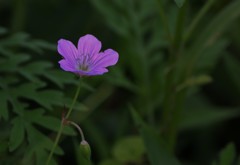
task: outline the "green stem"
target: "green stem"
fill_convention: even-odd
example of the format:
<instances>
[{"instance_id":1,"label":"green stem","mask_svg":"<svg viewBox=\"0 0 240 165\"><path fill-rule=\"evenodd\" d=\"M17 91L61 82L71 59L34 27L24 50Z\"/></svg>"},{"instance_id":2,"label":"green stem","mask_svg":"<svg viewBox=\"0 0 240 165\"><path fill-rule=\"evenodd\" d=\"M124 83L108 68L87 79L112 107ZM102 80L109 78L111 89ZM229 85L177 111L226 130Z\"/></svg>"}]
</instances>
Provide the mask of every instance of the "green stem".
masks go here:
<instances>
[{"instance_id":1,"label":"green stem","mask_svg":"<svg viewBox=\"0 0 240 165\"><path fill-rule=\"evenodd\" d=\"M162 122L164 130L164 134L167 141L169 150L173 152L175 145L175 144L177 133L178 114L179 112L177 100L177 94L176 88L177 84L175 74L176 76L177 68L178 70L177 65L178 59L183 52L182 45L183 47L183 41L182 37L183 31L183 27L185 18L186 8L187 4L185 3L183 7L179 9L174 38L170 47L169 68L170 66L169 71L166 76L165 87L165 94L163 102L163 107Z\"/></svg>"},{"instance_id":2,"label":"green stem","mask_svg":"<svg viewBox=\"0 0 240 165\"><path fill-rule=\"evenodd\" d=\"M165 14L161 0L157 0L160 14L161 20L162 18L163 25L167 34L168 39L171 44L172 41L172 37L169 26L166 15Z\"/></svg>"},{"instance_id":3,"label":"green stem","mask_svg":"<svg viewBox=\"0 0 240 165\"><path fill-rule=\"evenodd\" d=\"M59 127L58 133L53 146L47 160L46 165L48 165L50 162L53 154L58 143L60 139L63 128L63 122L61 122L60 129Z\"/></svg>"},{"instance_id":4,"label":"green stem","mask_svg":"<svg viewBox=\"0 0 240 165\"><path fill-rule=\"evenodd\" d=\"M173 151L175 146L178 129L178 125L180 118L180 113L184 102L184 98L186 97L187 90L182 91L179 93L175 90L176 82L174 82L174 77L175 71L177 68L175 67L177 60L179 54L183 53L181 48L185 45L184 44L190 37L197 26L199 22L206 13L212 4L213 4L214 0L209 0L204 6L198 14L197 16L192 23L187 31L186 35L182 37L184 19L186 8L186 2L185 4L180 10L178 15L173 44L171 54L170 61L171 69L168 74L166 80L166 87L164 103L163 120L164 127L167 127L165 131L165 135L168 142L168 146L171 152L172 151Z\"/></svg>"},{"instance_id":5,"label":"green stem","mask_svg":"<svg viewBox=\"0 0 240 165\"><path fill-rule=\"evenodd\" d=\"M172 152L175 147L178 131L178 125L180 121L180 117L184 101L186 94L186 90L182 91L179 92L181 93L176 93L175 99L174 102L175 100L174 110L172 114L172 120L169 126L168 137L169 147L171 150Z\"/></svg>"},{"instance_id":6,"label":"green stem","mask_svg":"<svg viewBox=\"0 0 240 165\"><path fill-rule=\"evenodd\" d=\"M58 131L58 133L53 146L47 160L46 165L49 165L50 162L53 154L55 150L55 148L56 148L61 136L63 129L64 125L64 121L62 121L60 127ZM72 103L70 108L66 116L65 115L65 119L68 119L71 114L71 113L76 102L79 94L80 93L81 83L82 85L81 81L81 77L80 79L80 83L79 84L76 92Z\"/></svg>"},{"instance_id":7,"label":"green stem","mask_svg":"<svg viewBox=\"0 0 240 165\"><path fill-rule=\"evenodd\" d=\"M71 114L71 113L76 102L79 94L80 93L80 89L82 84L82 78L80 78L80 81L76 92L72 103L68 112L65 118L68 119Z\"/></svg>"},{"instance_id":8,"label":"green stem","mask_svg":"<svg viewBox=\"0 0 240 165\"><path fill-rule=\"evenodd\" d=\"M182 41L183 28L184 26L185 18L187 3L185 2L183 6L180 9L178 13L176 26L174 39L174 43L173 43L175 51L173 52L175 52L175 56L179 56L177 55L181 52L179 52L183 42Z\"/></svg>"},{"instance_id":9,"label":"green stem","mask_svg":"<svg viewBox=\"0 0 240 165\"><path fill-rule=\"evenodd\" d=\"M74 122L70 121L68 122L72 125L76 128L77 128L77 129L79 132L81 136L81 141L85 141L85 138L82 130L80 126Z\"/></svg>"},{"instance_id":10,"label":"green stem","mask_svg":"<svg viewBox=\"0 0 240 165\"><path fill-rule=\"evenodd\" d=\"M184 42L187 42L188 40L191 36L196 27L204 15L207 13L211 6L214 2L216 0L208 0L203 7L199 12L196 17L193 21L189 27L186 32L187 32L185 36L184 37Z\"/></svg>"}]
</instances>

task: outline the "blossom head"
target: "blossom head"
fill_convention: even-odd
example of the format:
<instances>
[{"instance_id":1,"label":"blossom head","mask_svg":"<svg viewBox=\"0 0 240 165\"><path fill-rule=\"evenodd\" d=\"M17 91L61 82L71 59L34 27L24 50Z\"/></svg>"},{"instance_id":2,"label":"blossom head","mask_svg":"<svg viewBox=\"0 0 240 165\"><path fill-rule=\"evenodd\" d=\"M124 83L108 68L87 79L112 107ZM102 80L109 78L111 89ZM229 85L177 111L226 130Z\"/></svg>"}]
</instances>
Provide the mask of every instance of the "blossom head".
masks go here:
<instances>
[{"instance_id":1,"label":"blossom head","mask_svg":"<svg viewBox=\"0 0 240 165\"><path fill-rule=\"evenodd\" d=\"M59 61L60 66L63 70L75 73L81 76L88 76L101 75L109 71L105 68L116 64L119 56L117 52L111 49L108 49L103 52L100 52L101 46L101 42L95 37L92 35L88 34L79 38L77 49L75 46L72 42L69 41L64 39L60 39L58 42L58 49L59 55L60 53L63 58L63 59Z\"/></svg>"}]
</instances>

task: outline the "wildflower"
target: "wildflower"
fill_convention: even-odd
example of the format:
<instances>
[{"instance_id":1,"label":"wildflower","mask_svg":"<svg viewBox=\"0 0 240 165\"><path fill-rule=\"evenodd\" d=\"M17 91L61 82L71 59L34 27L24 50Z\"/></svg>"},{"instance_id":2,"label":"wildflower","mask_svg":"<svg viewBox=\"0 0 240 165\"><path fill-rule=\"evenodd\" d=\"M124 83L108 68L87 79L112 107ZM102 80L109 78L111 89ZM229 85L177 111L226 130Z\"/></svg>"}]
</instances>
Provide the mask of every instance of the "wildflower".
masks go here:
<instances>
[{"instance_id":1,"label":"wildflower","mask_svg":"<svg viewBox=\"0 0 240 165\"><path fill-rule=\"evenodd\" d=\"M109 71L105 68L116 64L119 56L117 52L111 49L108 49L103 52L100 52L101 46L101 42L96 38L92 35L88 34L79 39L77 49L75 46L72 42L69 41L64 39L60 39L58 42L58 52L62 55L63 59L59 61L60 66L63 70L75 73L81 76L88 76L101 75Z\"/></svg>"}]
</instances>

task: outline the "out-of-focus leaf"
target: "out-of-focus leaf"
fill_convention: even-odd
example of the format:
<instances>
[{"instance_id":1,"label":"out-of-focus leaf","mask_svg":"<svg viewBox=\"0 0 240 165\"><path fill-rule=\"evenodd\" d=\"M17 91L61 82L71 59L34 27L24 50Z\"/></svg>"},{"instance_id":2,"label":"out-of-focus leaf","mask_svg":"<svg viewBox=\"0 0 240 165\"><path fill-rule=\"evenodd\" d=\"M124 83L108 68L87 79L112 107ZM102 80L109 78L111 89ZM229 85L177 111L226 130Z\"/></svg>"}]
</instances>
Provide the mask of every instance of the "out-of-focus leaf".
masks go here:
<instances>
[{"instance_id":1,"label":"out-of-focus leaf","mask_svg":"<svg viewBox=\"0 0 240 165\"><path fill-rule=\"evenodd\" d=\"M57 118L51 116L47 116L43 115L44 111L40 109L36 109L38 110L34 110L27 112L25 112L24 116L27 121L32 122L39 125L51 130L56 131L56 133L59 129L61 122L61 120ZM74 130L70 127L65 126L63 130L63 133L67 135L75 135L75 134Z\"/></svg>"},{"instance_id":2,"label":"out-of-focus leaf","mask_svg":"<svg viewBox=\"0 0 240 165\"><path fill-rule=\"evenodd\" d=\"M233 21L239 17L240 13L240 1L233 1L226 7L212 20L210 22L199 36L194 43L190 52L189 51L189 56L199 54L207 47L213 45L213 44L218 38L221 34Z\"/></svg>"},{"instance_id":3,"label":"out-of-focus leaf","mask_svg":"<svg viewBox=\"0 0 240 165\"><path fill-rule=\"evenodd\" d=\"M182 60L180 69L185 68L185 70L183 74L192 70L196 65L199 60L199 58L207 49L208 48L212 47L218 40L219 36L223 33L225 29L238 18L240 14L240 1L231 1L229 5L224 8L218 15L213 18L203 31L199 33L199 36L197 36L190 48L190 49L185 52L186 56L185 56L180 60ZM182 66L186 65L186 67Z\"/></svg>"},{"instance_id":4,"label":"out-of-focus leaf","mask_svg":"<svg viewBox=\"0 0 240 165\"><path fill-rule=\"evenodd\" d=\"M237 58L236 60L232 55L227 53L224 57L224 62L228 75L233 82L234 87L236 88L239 93L240 93L240 78L239 74L240 72L240 63Z\"/></svg>"},{"instance_id":5,"label":"out-of-focus leaf","mask_svg":"<svg viewBox=\"0 0 240 165\"><path fill-rule=\"evenodd\" d=\"M183 111L181 116L181 120L179 124L179 128L180 130L191 129L200 127L205 126L219 122L235 117L239 116L240 114L239 110L231 108L216 107L211 105L204 100L195 96L188 100L191 104L191 105L186 106Z\"/></svg>"},{"instance_id":6,"label":"out-of-focus leaf","mask_svg":"<svg viewBox=\"0 0 240 165\"><path fill-rule=\"evenodd\" d=\"M74 78L72 74L67 73L63 71L57 70L51 70L47 73L42 75L44 76L57 85L62 88L65 87L62 85L67 84L77 84L77 82Z\"/></svg>"},{"instance_id":7,"label":"out-of-focus leaf","mask_svg":"<svg viewBox=\"0 0 240 165\"><path fill-rule=\"evenodd\" d=\"M115 85L119 86L124 87L132 91L136 91L137 89L137 87L129 80L127 78L122 72L120 69L115 69L113 72L111 77L109 76L107 77L108 81L109 81Z\"/></svg>"},{"instance_id":8,"label":"out-of-focus leaf","mask_svg":"<svg viewBox=\"0 0 240 165\"><path fill-rule=\"evenodd\" d=\"M13 128L12 127L11 132L9 146L9 150L12 151L13 151L23 142L24 138L25 131L24 128L24 119L23 121L21 117L16 117L16 118L12 120Z\"/></svg>"},{"instance_id":9,"label":"out-of-focus leaf","mask_svg":"<svg viewBox=\"0 0 240 165\"><path fill-rule=\"evenodd\" d=\"M177 5L179 8L182 7L185 2L185 0L174 0Z\"/></svg>"},{"instance_id":10,"label":"out-of-focus leaf","mask_svg":"<svg viewBox=\"0 0 240 165\"><path fill-rule=\"evenodd\" d=\"M53 105L57 105L63 101L63 93L59 91L55 90L44 90L38 91L38 89L43 85L41 84L25 83L25 84L18 86L17 90L13 88L11 89L14 90L15 90L15 97L21 97L36 101L38 103L47 109L51 110ZM26 95L26 92L28 92L28 95Z\"/></svg>"},{"instance_id":11,"label":"out-of-focus leaf","mask_svg":"<svg viewBox=\"0 0 240 165\"><path fill-rule=\"evenodd\" d=\"M215 44L210 47L206 48L201 55L198 60L197 65L196 63L197 70L204 71L204 72L208 71L211 71L216 65L220 58L224 55L223 53L226 48L229 44L230 43L226 40L218 40Z\"/></svg>"},{"instance_id":12,"label":"out-of-focus leaf","mask_svg":"<svg viewBox=\"0 0 240 165\"><path fill-rule=\"evenodd\" d=\"M7 141L1 141L0 144L0 154L6 152L7 152L9 144Z\"/></svg>"},{"instance_id":13,"label":"out-of-focus leaf","mask_svg":"<svg viewBox=\"0 0 240 165\"><path fill-rule=\"evenodd\" d=\"M6 72L15 72L19 70L19 64L20 64L29 60L30 58L30 56L26 54L16 54L18 55L14 55L12 56L8 59L1 63L1 71Z\"/></svg>"},{"instance_id":14,"label":"out-of-focus leaf","mask_svg":"<svg viewBox=\"0 0 240 165\"><path fill-rule=\"evenodd\" d=\"M215 161L210 165L217 165L217 162Z\"/></svg>"},{"instance_id":15,"label":"out-of-focus leaf","mask_svg":"<svg viewBox=\"0 0 240 165\"><path fill-rule=\"evenodd\" d=\"M34 39L33 44L41 48L50 50L55 51L56 51L56 45L54 44L49 43L43 40L35 40Z\"/></svg>"},{"instance_id":16,"label":"out-of-focus leaf","mask_svg":"<svg viewBox=\"0 0 240 165\"><path fill-rule=\"evenodd\" d=\"M122 12L118 12L118 10L114 10L114 8L110 6L114 5L113 4L112 1L107 1L105 0L101 1L95 0L91 0L92 3L106 19L105 19L109 26L118 33L122 36L126 36L129 34L128 27L128 23L126 19L125 15L122 14ZM122 7L126 7L128 5L126 5Z\"/></svg>"},{"instance_id":17,"label":"out-of-focus leaf","mask_svg":"<svg viewBox=\"0 0 240 165\"><path fill-rule=\"evenodd\" d=\"M108 159L103 161L98 165L121 165L123 164L119 162L116 160L112 159ZM79 163L79 165L80 165L80 164Z\"/></svg>"},{"instance_id":18,"label":"out-of-focus leaf","mask_svg":"<svg viewBox=\"0 0 240 165\"><path fill-rule=\"evenodd\" d=\"M137 162L141 162L143 154L145 153L145 149L143 141L141 137L137 136L131 136L120 140L120 141L117 142L113 149L113 154L117 161L118 160L120 162Z\"/></svg>"},{"instance_id":19,"label":"out-of-focus leaf","mask_svg":"<svg viewBox=\"0 0 240 165\"><path fill-rule=\"evenodd\" d=\"M203 84L209 83L213 80L212 79L210 76L206 75L199 75L201 76L192 77L188 79L182 84L177 87L177 90L181 90L187 87L196 86L205 85Z\"/></svg>"},{"instance_id":20,"label":"out-of-focus leaf","mask_svg":"<svg viewBox=\"0 0 240 165\"><path fill-rule=\"evenodd\" d=\"M1 93L1 90L0 93L0 99L1 97L0 102L0 121L2 117L4 120L8 120L9 114L8 114L7 99L7 95L6 97L5 93Z\"/></svg>"},{"instance_id":21,"label":"out-of-focus leaf","mask_svg":"<svg viewBox=\"0 0 240 165\"><path fill-rule=\"evenodd\" d=\"M235 147L233 143L228 144L221 152L220 155L220 161L219 165L231 165L233 162L236 156L236 154Z\"/></svg>"},{"instance_id":22,"label":"out-of-focus leaf","mask_svg":"<svg viewBox=\"0 0 240 165\"><path fill-rule=\"evenodd\" d=\"M15 45L19 46L20 45L30 38L30 36L28 34L24 33L16 33L14 34L9 37L4 39L5 40L0 40L1 46L17 46Z\"/></svg>"},{"instance_id":23,"label":"out-of-focus leaf","mask_svg":"<svg viewBox=\"0 0 240 165\"><path fill-rule=\"evenodd\" d=\"M29 124L27 124L26 127L26 133L27 131L29 145L27 149L26 147L26 151L24 154L24 159L23 157L24 162L30 162L28 161L32 159L30 158L35 158L36 162L37 165L44 164L47 159L48 153L51 149L53 145L53 141L51 140L45 135ZM54 152L54 153L59 155L63 155L63 150L58 146L57 146ZM51 165L54 164L56 165L56 163L53 159L51 162ZM42 158L42 161L40 161L40 158Z\"/></svg>"},{"instance_id":24,"label":"out-of-focus leaf","mask_svg":"<svg viewBox=\"0 0 240 165\"><path fill-rule=\"evenodd\" d=\"M47 70L52 67L52 64L48 62L44 61L36 61L38 62L33 62L26 65L19 71L21 74L31 81L36 81L36 76L39 75L45 74L47 73L43 73Z\"/></svg>"},{"instance_id":25,"label":"out-of-focus leaf","mask_svg":"<svg viewBox=\"0 0 240 165\"><path fill-rule=\"evenodd\" d=\"M0 35L7 33L7 29L2 27L0 27Z\"/></svg>"},{"instance_id":26,"label":"out-of-focus leaf","mask_svg":"<svg viewBox=\"0 0 240 165\"><path fill-rule=\"evenodd\" d=\"M136 124L139 129L141 135L144 141L149 160L151 163L151 165L162 165L160 164L169 165L180 165L180 164L176 158L172 155L171 155L169 150L167 149L166 145L159 135L156 134L156 132L145 124L144 123L137 112L133 109L131 109L132 115L133 118Z\"/></svg>"},{"instance_id":27,"label":"out-of-focus leaf","mask_svg":"<svg viewBox=\"0 0 240 165\"><path fill-rule=\"evenodd\" d=\"M40 150L44 150L42 151L47 152L51 150L54 142L51 140L45 135L29 124L27 124L26 126L27 136L28 134L29 147L26 151L25 158L26 160L31 158L32 156L36 156L37 152L38 154ZM59 146L57 146L54 152L54 153L59 155L63 155L64 152L63 151Z\"/></svg>"},{"instance_id":28,"label":"out-of-focus leaf","mask_svg":"<svg viewBox=\"0 0 240 165\"><path fill-rule=\"evenodd\" d=\"M79 102L76 102L73 108L73 110L81 112L88 112L89 110L89 109L86 105ZM66 98L63 100L64 101L56 105L62 106L65 106L66 108L70 108L70 107L72 103L72 98Z\"/></svg>"}]
</instances>

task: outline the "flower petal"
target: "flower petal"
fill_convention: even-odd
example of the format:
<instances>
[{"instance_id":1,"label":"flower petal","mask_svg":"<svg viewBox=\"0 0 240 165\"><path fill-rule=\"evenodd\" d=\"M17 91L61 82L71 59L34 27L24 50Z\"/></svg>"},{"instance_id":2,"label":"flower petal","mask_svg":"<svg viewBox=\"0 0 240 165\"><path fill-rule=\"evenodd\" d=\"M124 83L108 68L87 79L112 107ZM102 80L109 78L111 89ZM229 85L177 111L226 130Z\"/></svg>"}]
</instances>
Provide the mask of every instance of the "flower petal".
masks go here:
<instances>
[{"instance_id":1,"label":"flower petal","mask_svg":"<svg viewBox=\"0 0 240 165\"><path fill-rule=\"evenodd\" d=\"M78 54L77 50L73 43L69 41L64 39L60 39L58 42L58 47L57 47L59 54L63 55L62 56L73 64L74 64L77 58L77 54Z\"/></svg>"},{"instance_id":2,"label":"flower petal","mask_svg":"<svg viewBox=\"0 0 240 165\"><path fill-rule=\"evenodd\" d=\"M93 56L95 54L99 53L99 52L101 48L101 42L95 37L92 35L88 34L84 36L79 39L78 44L78 51L80 55L88 55Z\"/></svg>"},{"instance_id":3,"label":"flower petal","mask_svg":"<svg viewBox=\"0 0 240 165\"><path fill-rule=\"evenodd\" d=\"M64 59L62 60L60 60L59 63L61 68L66 71L74 72L77 70L73 67L75 66L69 61Z\"/></svg>"},{"instance_id":4,"label":"flower petal","mask_svg":"<svg viewBox=\"0 0 240 165\"><path fill-rule=\"evenodd\" d=\"M109 69L103 68L98 68L96 69L95 69L89 72L88 75L90 76L97 75L101 75L109 71L107 70Z\"/></svg>"},{"instance_id":5,"label":"flower petal","mask_svg":"<svg viewBox=\"0 0 240 165\"><path fill-rule=\"evenodd\" d=\"M117 63L119 56L117 52L111 49L108 49L103 52L99 53L97 57L94 62L94 64L92 68L93 70L97 68L102 68L114 65Z\"/></svg>"}]
</instances>

